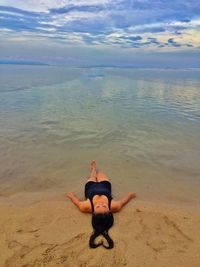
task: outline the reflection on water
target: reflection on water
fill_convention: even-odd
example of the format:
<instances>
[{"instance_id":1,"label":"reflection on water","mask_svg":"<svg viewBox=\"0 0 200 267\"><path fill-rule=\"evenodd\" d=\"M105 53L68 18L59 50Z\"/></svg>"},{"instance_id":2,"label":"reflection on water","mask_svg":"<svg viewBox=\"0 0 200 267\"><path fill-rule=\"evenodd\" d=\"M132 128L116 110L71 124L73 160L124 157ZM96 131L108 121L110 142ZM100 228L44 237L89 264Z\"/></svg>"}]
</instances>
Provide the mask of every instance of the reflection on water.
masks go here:
<instances>
[{"instance_id":1,"label":"reflection on water","mask_svg":"<svg viewBox=\"0 0 200 267\"><path fill-rule=\"evenodd\" d=\"M114 187L118 196L117 188L120 183L121 192L128 190L132 187L136 188L142 197L166 200L172 198L190 202L199 201L200 167L199 169L200 151L200 70L170 70L106 69L82 69L39 66L0 66L0 159L1 163L0 176L2 188L0 193L4 195L23 190L27 191L42 190L48 188L65 186L65 191L69 187L78 191L82 190L82 186L88 174L88 164L94 157L99 163L101 168L105 169L113 180Z\"/></svg>"}]
</instances>

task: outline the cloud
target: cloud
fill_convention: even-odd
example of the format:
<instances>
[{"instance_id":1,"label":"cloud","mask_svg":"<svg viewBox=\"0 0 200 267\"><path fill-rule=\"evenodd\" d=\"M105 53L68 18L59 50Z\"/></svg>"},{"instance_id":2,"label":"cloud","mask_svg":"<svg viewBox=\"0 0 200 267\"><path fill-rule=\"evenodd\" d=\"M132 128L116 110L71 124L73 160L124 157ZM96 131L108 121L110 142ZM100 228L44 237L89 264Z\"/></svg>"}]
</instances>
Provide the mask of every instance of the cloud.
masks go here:
<instances>
[{"instance_id":1,"label":"cloud","mask_svg":"<svg viewBox=\"0 0 200 267\"><path fill-rule=\"evenodd\" d=\"M101 11L105 9L105 7L104 6L96 5L79 5L81 6L69 5L71 6L67 6L60 8L55 8L49 9L49 12L52 14L66 14L72 12L78 11L79 12L94 12L96 13Z\"/></svg>"},{"instance_id":2,"label":"cloud","mask_svg":"<svg viewBox=\"0 0 200 267\"><path fill-rule=\"evenodd\" d=\"M150 43L160 45L160 41L159 43L156 38L150 37L146 38L148 39Z\"/></svg>"},{"instance_id":3,"label":"cloud","mask_svg":"<svg viewBox=\"0 0 200 267\"><path fill-rule=\"evenodd\" d=\"M168 44L173 46L176 47L180 47L181 45L176 42L176 40L175 42L173 38L169 38L167 42L168 42Z\"/></svg>"},{"instance_id":4,"label":"cloud","mask_svg":"<svg viewBox=\"0 0 200 267\"><path fill-rule=\"evenodd\" d=\"M200 21L199 17L200 11L200 7L198 1L190 0L186 1L178 0L170 0L166 1L160 0L89 0L20 0L16 1L8 0L1 0L0 13L0 38L19 42L19 40L35 40L44 39L60 43L67 45L71 44L95 47L102 47L102 46L127 48L139 48L144 50L155 49L182 49L182 47L189 49L198 48L200 37Z\"/></svg>"},{"instance_id":5,"label":"cloud","mask_svg":"<svg viewBox=\"0 0 200 267\"><path fill-rule=\"evenodd\" d=\"M24 10L36 12L49 12L49 10L54 9L59 9L64 8L68 6L87 6L89 1L85 0L36 0L20 0L16 1L10 0L1 0L0 4L3 6L8 6L21 9L22 10ZM90 5L93 5L100 6L108 4L113 1L107 0L90 0Z\"/></svg>"}]
</instances>

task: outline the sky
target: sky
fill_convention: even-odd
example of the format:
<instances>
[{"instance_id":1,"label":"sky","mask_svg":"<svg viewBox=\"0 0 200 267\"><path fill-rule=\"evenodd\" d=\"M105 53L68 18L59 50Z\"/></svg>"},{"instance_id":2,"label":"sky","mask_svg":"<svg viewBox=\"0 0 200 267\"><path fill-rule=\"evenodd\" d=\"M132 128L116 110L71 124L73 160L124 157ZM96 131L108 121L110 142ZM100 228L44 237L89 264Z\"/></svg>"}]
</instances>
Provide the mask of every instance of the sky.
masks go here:
<instances>
[{"instance_id":1,"label":"sky","mask_svg":"<svg viewBox=\"0 0 200 267\"><path fill-rule=\"evenodd\" d=\"M53 64L61 64L82 66L93 65L111 65L149 67L150 66L156 67L161 66L177 67L178 66L200 67L200 4L199 0L80 0L0 0L0 60L33 61L38 61Z\"/></svg>"}]
</instances>

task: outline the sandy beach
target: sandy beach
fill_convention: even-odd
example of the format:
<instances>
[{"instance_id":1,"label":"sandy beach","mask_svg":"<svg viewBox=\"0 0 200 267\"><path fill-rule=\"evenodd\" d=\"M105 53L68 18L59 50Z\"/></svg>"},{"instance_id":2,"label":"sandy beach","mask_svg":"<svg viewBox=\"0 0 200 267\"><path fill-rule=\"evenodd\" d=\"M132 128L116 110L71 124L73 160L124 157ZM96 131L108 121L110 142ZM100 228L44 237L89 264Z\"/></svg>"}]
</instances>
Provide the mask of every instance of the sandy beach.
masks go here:
<instances>
[{"instance_id":1,"label":"sandy beach","mask_svg":"<svg viewBox=\"0 0 200 267\"><path fill-rule=\"evenodd\" d=\"M0 242L0 267L200 267L200 47L200 1L100 0L38 0L22 0L18 1L0 0ZM121 211L114 214L114 225L111 213L106 216L93 216L88 213L82 213L77 206L83 211L91 210L101 213L109 211ZM96 185L86 186L87 179L104 183ZM92 249L94 240L105 245ZM94 202L90 208L88 199ZM111 187L105 180L111 181ZM92 222L95 230L93 234Z\"/></svg>"},{"instance_id":2,"label":"sandy beach","mask_svg":"<svg viewBox=\"0 0 200 267\"><path fill-rule=\"evenodd\" d=\"M93 250L88 247L88 240L92 231L91 220L91 215L81 213L66 197L62 196L58 199L40 200L24 206L7 202L1 202L0 207L0 236L1 240L0 247L0 266L4 267L57 266L65 266L69 267L78 266L86 266L90 267L103 266L168 267L200 267L200 240L199 236L200 222L200 213L196 211L181 210L177 208L166 207L153 203L148 203L137 199L128 204L120 213L115 214L115 225L110 229L110 234L116 244L113 250L107 250L102 247Z\"/></svg>"}]
</instances>

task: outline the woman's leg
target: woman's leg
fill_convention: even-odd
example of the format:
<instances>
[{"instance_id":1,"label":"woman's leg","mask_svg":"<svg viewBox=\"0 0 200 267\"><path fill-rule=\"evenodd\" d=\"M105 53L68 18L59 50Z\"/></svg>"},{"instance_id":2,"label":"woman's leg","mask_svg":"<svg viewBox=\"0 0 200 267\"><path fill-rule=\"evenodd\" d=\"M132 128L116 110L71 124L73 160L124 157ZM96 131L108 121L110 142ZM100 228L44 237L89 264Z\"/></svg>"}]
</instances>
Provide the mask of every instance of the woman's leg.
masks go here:
<instances>
[{"instance_id":1,"label":"woman's leg","mask_svg":"<svg viewBox=\"0 0 200 267\"><path fill-rule=\"evenodd\" d=\"M89 179L88 178L87 183L88 181L92 181L97 182L97 175L96 166L96 162L94 159L91 163L91 171Z\"/></svg>"},{"instance_id":2,"label":"woman's leg","mask_svg":"<svg viewBox=\"0 0 200 267\"><path fill-rule=\"evenodd\" d=\"M97 176L97 180L98 182L105 181L109 181L109 179L102 171L98 171Z\"/></svg>"}]
</instances>

